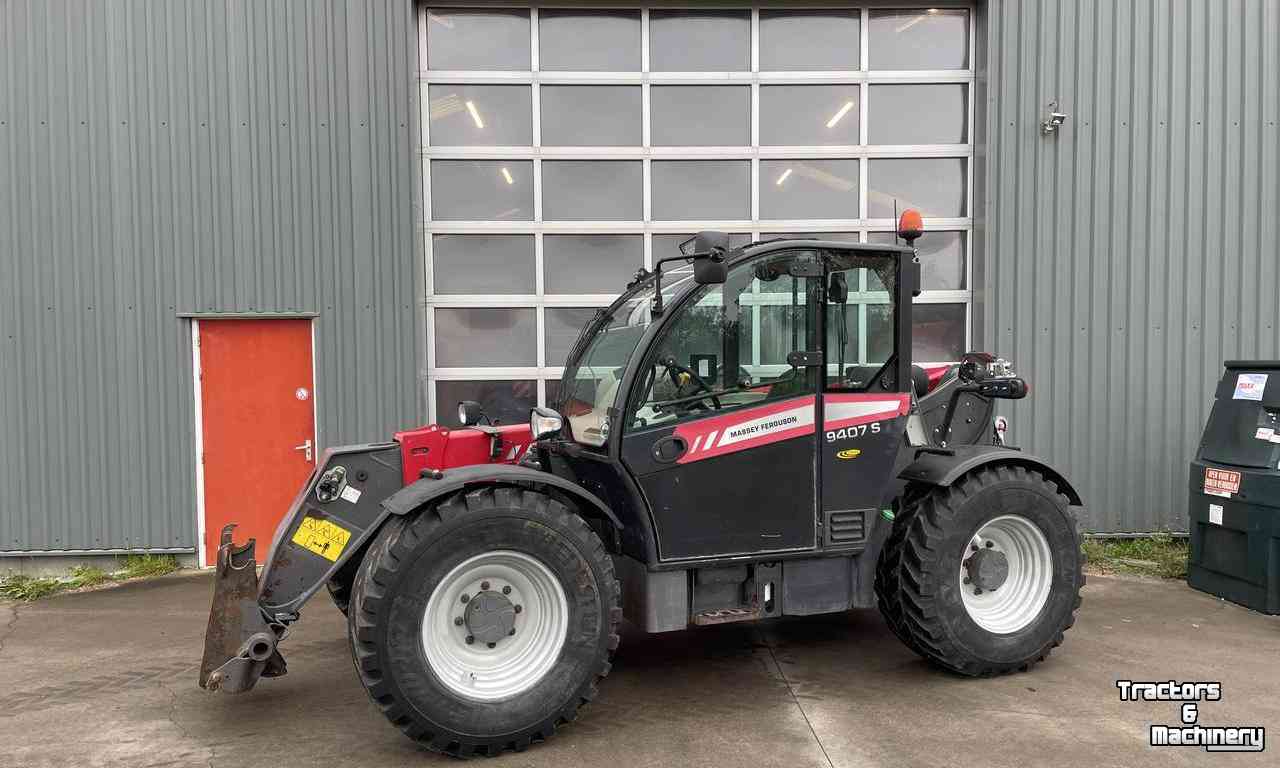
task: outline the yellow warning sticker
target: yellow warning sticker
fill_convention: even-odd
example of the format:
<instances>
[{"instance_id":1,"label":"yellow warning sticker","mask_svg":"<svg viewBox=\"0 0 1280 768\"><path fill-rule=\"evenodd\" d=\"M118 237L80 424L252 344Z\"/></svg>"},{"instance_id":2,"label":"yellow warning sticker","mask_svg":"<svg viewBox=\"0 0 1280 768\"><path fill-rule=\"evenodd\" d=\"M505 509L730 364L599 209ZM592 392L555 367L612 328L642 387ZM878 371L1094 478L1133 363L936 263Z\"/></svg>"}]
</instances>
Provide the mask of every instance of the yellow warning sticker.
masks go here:
<instances>
[{"instance_id":1,"label":"yellow warning sticker","mask_svg":"<svg viewBox=\"0 0 1280 768\"><path fill-rule=\"evenodd\" d=\"M861 451L860 449L852 448L839 451L836 455L840 459L853 459L860 455Z\"/></svg>"},{"instance_id":2,"label":"yellow warning sticker","mask_svg":"<svg viewBox=\"0 0 1280 768\"><path fill-rule=\"evenodd\" d=\"M294 543L331 561L336 561L345 548L352 533L330 521L305 516L292 538Z\"/></svg>"}]
</instances>

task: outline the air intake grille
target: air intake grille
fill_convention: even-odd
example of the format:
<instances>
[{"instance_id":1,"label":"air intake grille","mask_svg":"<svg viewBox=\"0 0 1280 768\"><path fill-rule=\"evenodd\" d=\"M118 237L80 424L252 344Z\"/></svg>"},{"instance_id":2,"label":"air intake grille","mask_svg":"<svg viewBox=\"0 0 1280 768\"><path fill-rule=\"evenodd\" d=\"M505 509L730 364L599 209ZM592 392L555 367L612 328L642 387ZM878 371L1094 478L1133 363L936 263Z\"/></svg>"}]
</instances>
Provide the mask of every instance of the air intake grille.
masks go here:
<instances>
[{"instance_id":1,"label":"air intake grille","mask_svg":"<svg viewBox=\"0 0 1280 768\"><path fill-rule=\"evenodd\" d=\"M839 510L826 513L825 537L827 546L834 546L861 543L865 538L865 510Z\"/></svg>"}]
</instances>

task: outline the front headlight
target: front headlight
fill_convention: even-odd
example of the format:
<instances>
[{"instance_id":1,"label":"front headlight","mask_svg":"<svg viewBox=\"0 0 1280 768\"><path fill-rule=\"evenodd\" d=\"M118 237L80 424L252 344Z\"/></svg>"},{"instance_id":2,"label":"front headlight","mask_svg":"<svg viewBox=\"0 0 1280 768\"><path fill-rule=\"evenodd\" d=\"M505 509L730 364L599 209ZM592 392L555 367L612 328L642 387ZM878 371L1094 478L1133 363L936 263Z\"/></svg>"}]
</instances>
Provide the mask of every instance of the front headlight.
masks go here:
<instances>
[{"instance_id":1,"label":"front headlight","mask_svg":"<svg viewBox=\"0 0 1280 768\"><path fill-rule=\"evenodd\" d=\"M543 407L536 407L531 411L530 422L532 437L536 440L555 435L562 429L563 423L562 417L555 410Z\"/></svg>"}]
</instances>

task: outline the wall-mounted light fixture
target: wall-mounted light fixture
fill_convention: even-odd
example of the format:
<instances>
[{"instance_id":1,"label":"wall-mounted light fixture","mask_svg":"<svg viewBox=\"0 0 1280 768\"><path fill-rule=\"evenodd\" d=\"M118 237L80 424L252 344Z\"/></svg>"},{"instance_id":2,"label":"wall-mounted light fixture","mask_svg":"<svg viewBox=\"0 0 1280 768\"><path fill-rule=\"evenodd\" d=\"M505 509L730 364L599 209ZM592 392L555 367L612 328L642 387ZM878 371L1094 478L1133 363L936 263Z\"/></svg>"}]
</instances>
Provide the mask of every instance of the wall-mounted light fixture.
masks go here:
<instances>
[{"instance_id":1,"label":"wall-mounted light fixture","mask_svg":"<svg viewBox=\"0 0 1280 768\"><path fill-rule=\"evenodd\" d=\"M1041 130L1042 134L1047 136L1056 133L1058 129L1067 120L1068 114L1057 111L1059 107L1057 100L1053 100L1047 105L1049 110L1047 118L1041 124Z\"/></svg>"}]
</instances>

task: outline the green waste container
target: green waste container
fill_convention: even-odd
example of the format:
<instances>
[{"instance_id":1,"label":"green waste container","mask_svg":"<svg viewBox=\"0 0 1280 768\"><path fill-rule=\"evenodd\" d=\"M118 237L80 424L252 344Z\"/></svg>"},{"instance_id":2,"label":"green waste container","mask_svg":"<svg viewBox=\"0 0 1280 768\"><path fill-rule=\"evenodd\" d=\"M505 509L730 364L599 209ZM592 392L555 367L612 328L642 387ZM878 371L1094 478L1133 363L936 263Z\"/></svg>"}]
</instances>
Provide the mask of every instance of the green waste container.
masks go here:
<instances>
[{"instance_id":1,"label":"green waste container","mask_svg":"<svg viewBox=\"0 0 1280 768\"><path fill-rule=\"evenodd\" d=\"M1195 459L1190 464L1190 554L1188 582L1192 587L1271 615L1280 613L1280 361L1227 361Z\"/></svg>"}]
</instances>

